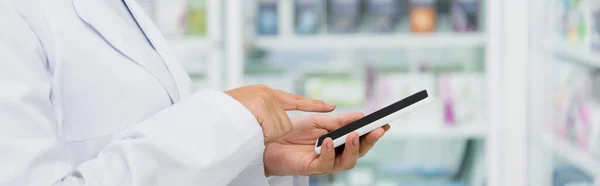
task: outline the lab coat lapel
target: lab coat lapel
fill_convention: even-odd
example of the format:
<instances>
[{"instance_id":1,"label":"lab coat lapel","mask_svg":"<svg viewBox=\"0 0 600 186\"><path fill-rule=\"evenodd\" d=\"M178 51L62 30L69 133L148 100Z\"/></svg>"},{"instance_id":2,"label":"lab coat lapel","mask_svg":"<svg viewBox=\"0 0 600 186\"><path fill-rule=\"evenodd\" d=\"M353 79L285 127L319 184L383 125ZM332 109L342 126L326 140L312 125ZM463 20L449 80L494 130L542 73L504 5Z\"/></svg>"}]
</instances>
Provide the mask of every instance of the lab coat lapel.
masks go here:
<instances>
[{"instance_id":1,"label":"lab coat lapel","mask_svg":"<svg viewBox=\"0 0 600 186\"><path fill-rule=\"evenodd\" d=\"M180 98L188 97L191 93L191 81L187 73L181 64L176 61L168 50L168 46L165 39L159 30L150 18L136 2L132 0L125 0L128 7L138 23L156 50L163 59L173 78L176 84Z\"/></svg>"},{"instance_id":2,"label":"lab coat lapel","mask_svg":"<svg viewBox=\"0 0 600 186\"><path fill-rule=\"evenodd\" d=\"M176 92L174 93L164 86L164 82L168 82L158 76L158 70L164 70L164 68L151 63L146 59L149 55L144 52L141 45L145 44L131 38L139 37L140 32L134 29L127 29L131 26L115 13L106 13L109 12L115 12L103 3L97 0L73 0L75 9L79 17L93 28L113 47L125 56L139 65L151 74L158 81L159 81L174 103L178 98Z\"/></svg>"}]
</instances>

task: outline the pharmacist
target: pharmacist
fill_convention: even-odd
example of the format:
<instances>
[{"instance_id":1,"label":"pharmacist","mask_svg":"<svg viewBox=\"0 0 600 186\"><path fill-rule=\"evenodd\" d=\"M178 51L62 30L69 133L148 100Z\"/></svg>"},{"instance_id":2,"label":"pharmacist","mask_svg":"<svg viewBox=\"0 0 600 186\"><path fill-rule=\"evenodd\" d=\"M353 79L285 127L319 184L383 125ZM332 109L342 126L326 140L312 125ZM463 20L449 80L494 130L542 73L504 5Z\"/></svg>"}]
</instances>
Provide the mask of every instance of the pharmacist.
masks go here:
<instances>
[{"instance_id":1,"label":"pharmacist","mask_svg":"<svg viewBox=\"0 0 600 186\"><path fill-rule=\"evenodd\" d=\"M193 186L246 185L255 186L278 185L307 185L307 175L322 175L351 169L359 157L365 154L384 133L387 126L377 130L360 139L354 133L349 136L343 153L335 155L331 139L327 140L321 157L313 152L315 139L328 132L362 117L360 113L340 115L317 115L288 119L285 110L296 110L316 112L330 112L335 106L319 101L300 97L263 86L248 86L224 92L208 90L192 93L188 76L182 67L167 54L168 47L151 21L133 0L4 0L0 0L0 143L0 186Z\"/></svg>"}]
</instances>

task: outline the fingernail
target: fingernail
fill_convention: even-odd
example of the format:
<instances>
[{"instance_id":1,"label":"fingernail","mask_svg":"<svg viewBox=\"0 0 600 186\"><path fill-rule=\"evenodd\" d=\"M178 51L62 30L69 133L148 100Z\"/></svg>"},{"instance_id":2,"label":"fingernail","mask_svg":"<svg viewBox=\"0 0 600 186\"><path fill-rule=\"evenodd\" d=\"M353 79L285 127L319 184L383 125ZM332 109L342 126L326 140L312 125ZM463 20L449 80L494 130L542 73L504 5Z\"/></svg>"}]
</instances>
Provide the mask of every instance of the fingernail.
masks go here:
<instances>
[{"instance_id":1,"label":"fingernail","mask_svg":"<svg viewBox=\"0 0 600 186\"><path fill-rule=\"evenodd\" d=\"M328 143L327 146L328 149L333 149L333 141L332 141Z\"/></svg>"},{"instance_id":2,"label":"fingernail","mask_svg":"<svg viewBox=\"0 0 600 186\"><path fill-rule=\"evenodd\" d=\"M332 107L336 107L336 105L332 103L326 102L325 102L327 106Z\"/></svg>"},{"instance_id":3,"label":"fingernail","mask_svg":"<svg viewBox=\"0 0 600 186\"><path fill-rule=\"evenodd\" d=\"M353 145L356 146L360 145L359 144L359 137L360 136L356 135L353 141Z\"/></svg>"}]
</instances>

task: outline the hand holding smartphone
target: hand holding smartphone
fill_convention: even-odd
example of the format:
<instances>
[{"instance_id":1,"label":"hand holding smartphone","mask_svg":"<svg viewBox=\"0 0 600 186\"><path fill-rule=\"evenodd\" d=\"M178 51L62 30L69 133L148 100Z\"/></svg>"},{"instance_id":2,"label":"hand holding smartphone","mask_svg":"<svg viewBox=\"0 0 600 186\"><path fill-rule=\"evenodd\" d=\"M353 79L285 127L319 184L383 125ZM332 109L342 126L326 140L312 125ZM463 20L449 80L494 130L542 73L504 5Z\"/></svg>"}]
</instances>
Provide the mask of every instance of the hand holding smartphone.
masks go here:
<instances>
[{"instance_id":1,"label":"hand holding smartphone","mask_svg":"<svg viewBox=\"0 0 600 186\"><path fill-rule=\"evenodd\" d=\"M401 100L362 118L345 126L330 132L329 133L318 138L315 145L315 152L320 155L321 145L326 138L332 138L335 149L336 148L344 144L348 135L356 130L360 137L399 118L407 115L418 109L427 105L431 100L430 96L426 90L423 90Z\"/></svg>"}]
</instances>

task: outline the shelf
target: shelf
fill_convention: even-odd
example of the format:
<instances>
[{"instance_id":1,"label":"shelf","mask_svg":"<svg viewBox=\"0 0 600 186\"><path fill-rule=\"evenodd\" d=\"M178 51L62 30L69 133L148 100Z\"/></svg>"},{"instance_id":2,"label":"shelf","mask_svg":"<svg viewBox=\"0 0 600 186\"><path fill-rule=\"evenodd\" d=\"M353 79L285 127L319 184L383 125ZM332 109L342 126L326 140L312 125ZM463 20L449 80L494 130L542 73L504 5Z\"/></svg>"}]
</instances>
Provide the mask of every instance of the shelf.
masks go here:
<instances>
[{"instance_id":1,"label":"shelf","mask_svg":"<svg viewBox=\"0 0 600 186\"><path fill-rule=\"evenodd\" d=\"M209 39L204 37L190 36L183 36L181 37L167 37L166 39L169 44L175 47L178 46L192 47L196 48L205 49L211 49L218 48L220 47L219 42L212 41Z\"/></svg>"},{"instance_id":2,"label":"shelf","mask_svg":"<svg viewBox=\"0 0 600 186\"><path fill-rule=\"evenodd\" d=\"M437 33L433 34L395 34L383 35L361 34L333 35L296 36L284 37L286 36L260 37L253 41L256 46L266 49L332 49L343 50L361 48L378 49L393 48L447 48L464 47L485 46L487 38L484 34L476 33Z\"/></svg>"},{"instance_id":3,"label":"shelf","mask_svg":"<svg viewBox=\"0 0 600 186\"><path fill-rule=\"evenodd\" d=\"M596 177L600 176L600 160L595 158L590 154L581 150L575 146L564 141L556 138L552 134L548 134L543 137L543 143L545 147L553 151L557 155L563 158L575 166L586 172L591 176Z\"/></svg>"},{"instance_id":4,"label":"shelf","mask_svg":"<svg viewBox=\"0 0 600 186\"><path fill-rule=\"evenodd\" d=\"M545 48L550 51L559 56L571 59L576 62L582 65L598 68L600 68L600 53L595 53L591 50L580 47L574 47L565 42L555 41L551 41L546 43Z\"/></svg>"},{"instance_id":5,"label":"shelf","mask_svg":"<svg viewBox=\"0 0 600 186\"><path fill-rule=\"evenodd\" d=\"M402 140L407 139L485 139L487 135L487 129L483 126L476 126L454 127L420 127L402 126L402 124L392 125L392 128L387 136L388 139L398 139Z\"/></svg>"}]
</instances>

